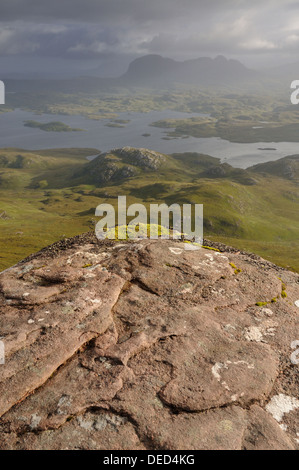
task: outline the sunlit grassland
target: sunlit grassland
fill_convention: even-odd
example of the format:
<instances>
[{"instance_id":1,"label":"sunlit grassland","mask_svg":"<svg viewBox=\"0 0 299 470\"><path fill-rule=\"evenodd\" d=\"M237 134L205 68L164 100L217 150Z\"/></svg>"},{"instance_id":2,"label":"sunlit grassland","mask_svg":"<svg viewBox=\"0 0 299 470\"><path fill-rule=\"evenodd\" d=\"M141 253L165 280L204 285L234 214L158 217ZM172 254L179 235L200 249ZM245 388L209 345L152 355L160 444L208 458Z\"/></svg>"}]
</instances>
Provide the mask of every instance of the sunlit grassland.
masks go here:
<instances>
[{"instance_id":1,"label":"sunlit grassland","mask_svg":"<svg viewBox=\"0 0 299 470\"><path fill-rule=\"evenodd\" d=\"M143 203L149 211L151 203L204 204L204 236L229 244L238 248L255 252L276 263L299 271L299 187L296 181L292 181L275 176L264 176L248 172L254 178L255 184L244 184L244 173L234 173L222 178L214 178L208 177L194 169L196 159L201 158L202 172L209 157L185 154L168 157L166 162L159 171L141 172L136 176L122 181L108 182L100 187L90 184L78 184L73 177L74 172L86 165L86 156L98 153L96 149L73 149L30 152L8 149L1 149L0 156L7 158L6 167L0 168L0 213L6 213L0 220L0 269L4 269L28 255L57 240L93 229L96 222L95 209L100 203L109 203L115 206L117 213L117 196L126 194L128 205L136 202ZM24 168L12 168L7 166L20 165L20 160ZM19 154L23 159L15 160ZM218 159L210 160L216 164Z\"/></svg>"},{"instance_id":2,"label":"sunlit grassland","mask_svg":"<svg viewBox=\"0 0 299 470\"><path fill-rule=\"evenodd\" d=\"M96 220L94 215L96 206L103 202L117 204L117 195L127 195L128 203L141 202L148 208L151 203L204 203L204 216L205 236L247 250L255 252L276 263L299 271L299 181L280 178L280 174L264 176L254 172L228 172L225 177L213 178L205 175L205 158L194 154L185 154L167 158L166 164L154 172L144 172L136 167L136 176L99 185L86 180L84 173L78 178L73 177L86 163L86 156L99 154L98 149L62 149L31 152L18 149L0 149L0 214L4 212L8 215L0 219L0 269L4 269L29 254L59 239L92 229ZM169 132L171 136L221 137L236 142L254 142L299 141L299 107L291 106L288 93L250 93L227 91L189 89L181 87L173 90L115 90L111 92L85 93L17 93L7 95L7 105L0 108L2 113L17 107L39 113L74 115L79 114L92 119L112 118L115 124L123 124L116 119L121 112L144 112L168 109L178 111L207 114L201 117L155 123ZM115 164L121 167L123 163L115 159ZM210 165L211 157L206 158Z\"/></svg>"}]
</instances>

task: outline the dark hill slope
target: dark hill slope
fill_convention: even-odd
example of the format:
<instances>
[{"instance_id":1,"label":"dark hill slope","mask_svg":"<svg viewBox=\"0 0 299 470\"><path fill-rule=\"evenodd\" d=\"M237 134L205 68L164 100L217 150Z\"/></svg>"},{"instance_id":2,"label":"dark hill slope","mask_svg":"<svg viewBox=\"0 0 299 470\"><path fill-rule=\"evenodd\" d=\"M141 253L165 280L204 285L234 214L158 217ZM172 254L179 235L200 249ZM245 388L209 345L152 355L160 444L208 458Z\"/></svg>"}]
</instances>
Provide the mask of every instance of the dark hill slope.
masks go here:
<instances>
[{"instance_id":1,"label":"dark hill slope","mask_svg":"<svg viewBox=\"0 0 299 470\"><path fill-rule=\"evenodd\" d=\"M280 159L273 162L268 162L261 164L256 165L250 168L250 171L260 174L264 174L273 175L284 178L292 180L299 180L299 155L291 155L293 156L288 156Z\"/></svg>"}]
</instances>

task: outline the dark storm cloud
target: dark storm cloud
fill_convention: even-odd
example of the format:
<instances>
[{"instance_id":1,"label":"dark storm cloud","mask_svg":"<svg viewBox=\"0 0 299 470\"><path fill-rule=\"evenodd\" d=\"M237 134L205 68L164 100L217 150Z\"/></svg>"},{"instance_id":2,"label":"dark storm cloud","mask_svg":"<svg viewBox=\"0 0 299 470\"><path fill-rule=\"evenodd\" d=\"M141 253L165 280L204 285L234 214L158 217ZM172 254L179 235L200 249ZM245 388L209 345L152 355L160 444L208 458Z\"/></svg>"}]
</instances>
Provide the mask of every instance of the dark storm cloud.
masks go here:
<instances>
[{"instance_id":1,"label":"dark storm cloud","mask_svg":"<svg viewBox=\"0 0 299 470\"><path fill-rule=\"evenodd\" d=\"M299 21L294 13L299 7L299 3L292 0L253 0L249 1L239 0L53 0L1 0L0 9L0 55L8 56L21 54L81 59L116 57L122 56L133 57L149 53L155 53L180 59L195 57L205 54L214 55L220 53L241 58L253 56L278 57L292 55L299 46Z\"/></svg>"},{"instance_id":2,"label":"dark storm cloud","mask_svg":"<svg viewBox=\"0 0 299 470\"><path fill-rule=\"evenodd\" d=\"M38 0L1 0L0 15L2 21L29 20L37 20L41 21L50 20L57 20L97 22L103 19L107 20L116 21L125 18L144 21L163 18L167 18L181 14L188 14L188 11L195 11L203 13L230 7L236 5L241 7L247 3L241 0L160 0L84 0L54 0L50 1ZM254 0L253 3L259 3Z\"/></svg>"}]
</instances>

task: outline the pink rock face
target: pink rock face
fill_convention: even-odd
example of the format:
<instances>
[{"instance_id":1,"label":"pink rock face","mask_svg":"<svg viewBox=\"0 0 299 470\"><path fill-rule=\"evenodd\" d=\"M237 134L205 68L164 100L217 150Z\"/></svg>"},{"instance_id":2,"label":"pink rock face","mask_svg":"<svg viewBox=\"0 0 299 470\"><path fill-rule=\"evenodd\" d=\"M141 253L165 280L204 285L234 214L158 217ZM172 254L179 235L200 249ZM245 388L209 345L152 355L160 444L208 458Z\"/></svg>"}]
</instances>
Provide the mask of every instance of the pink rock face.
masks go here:
<instances>
[{"instance_id":1,"label":"pink rock face","mask_svg":"<svg viewBox=\"0 0 299 470\"><path fill-rule=\"evenodd\" d=\"M0 449L187 449L298 449L298 366L291 362L291 343L299 338L298 317L299 277L259 258L218 245L221 251L208 250L186 251L183 243L170 241L100 242L88 235L46 249L0 275L0 339L5 343L5 364L0 365ZM281 295L283 289L288 297Z\"/></svg>"}]
</instances>

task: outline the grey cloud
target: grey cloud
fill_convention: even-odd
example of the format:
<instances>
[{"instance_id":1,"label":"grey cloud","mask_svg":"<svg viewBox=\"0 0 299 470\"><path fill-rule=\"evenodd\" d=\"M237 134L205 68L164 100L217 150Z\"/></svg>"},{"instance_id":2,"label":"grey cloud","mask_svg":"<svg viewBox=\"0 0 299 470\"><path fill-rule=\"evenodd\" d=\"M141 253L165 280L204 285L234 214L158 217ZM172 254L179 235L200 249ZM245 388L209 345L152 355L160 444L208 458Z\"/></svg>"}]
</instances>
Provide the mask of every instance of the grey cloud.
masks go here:
<instances>
[{"instance_id":1,"label":"grey cloud","mask_svg":"<svg viewBox=\"0 0 299 470\"><path fill-rule=\"evenodd\" d=\"M156 53L178 59L221 54L242 59L261 55L269 57L291 56L295 54L299 39L299 19L296 23L294 12L299 7L299 3L292 0L206 0L54 0L1 0L0 9L0 55L5 56L24 54L29 56L56 57L60 58L106 60L110 63L122 57L132 58L149 53Z\"/></svg>"},{"instance_id":2,"label":"grey cloud","mask_svg":"<svg viewBox=\"0 0 299 470\"><path fill-rule=\"evenodd\" d=\"M1 0L0 11L0 17L2 21L30 20L48 21L55 20L99 22L104 19L113 21L123 19L128 19L146 21L150 21L154 19L170 18L178 14L184 16L190 12L200 12L201 14L225 8L243 7L246 2L242 0L205 0L153 0L149 1L137 0L51 0ZM250 3L259 3L254 0Z\"/></svg>"}]
</instances>

